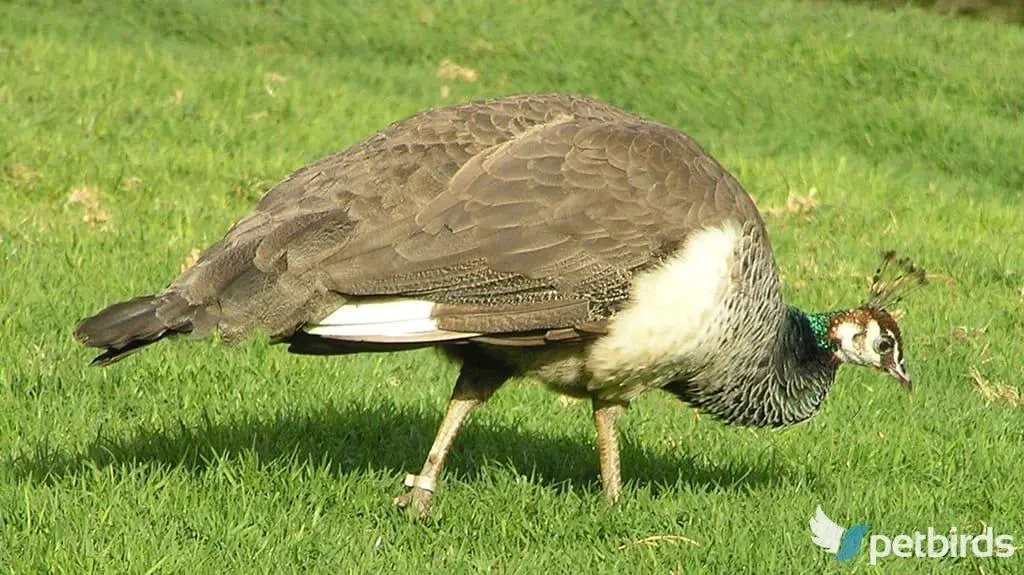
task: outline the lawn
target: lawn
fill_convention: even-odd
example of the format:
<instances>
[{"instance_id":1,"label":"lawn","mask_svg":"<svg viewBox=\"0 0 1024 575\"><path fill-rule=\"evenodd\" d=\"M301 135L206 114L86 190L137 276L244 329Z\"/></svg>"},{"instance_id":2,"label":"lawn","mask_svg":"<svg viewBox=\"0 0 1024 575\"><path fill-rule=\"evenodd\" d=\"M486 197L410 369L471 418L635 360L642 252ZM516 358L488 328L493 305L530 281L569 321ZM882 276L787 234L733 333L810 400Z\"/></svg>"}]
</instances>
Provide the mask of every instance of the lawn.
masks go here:
<instances>
[{"instance_id":1,"label":"lawn","mask_svg":"<svg viewBox=\"0 0 1024 575\"><path fill-rule=\"evenodd\" d=\"M842 0L849 2L859 2L882 8L901 8L908 5L912 5L931 10L936 13L951 16L966 16L1002 20L1018 24L1024 24L1024 1L1020 0Z\"/></svg>"},{"instance_id":2,"label":"lawn","mask_svg":"<svg viewBox=\"0 0 1024 575\"><path fill-rule=\"evenodd\" d=\"M783 573L787 572L1020 573L1024 550L1009 559L882 559L871 568L866 551L841 564L812 544L807 523L817 505L843 526L866 521L877 534L993 528L1024 543L1024 397L1024 196L1024 27L940 17L921 10L879 11L859 5L780 1L493 2L163 1L87 0L0 3L0 540L3 571L176 573L427 572ZM88 366L91 355L70 337L74 322L111 302L160 289L287 173L421 109L474 98L535 90L590 94L677 127L701 141L753 194L766 215L789 302L811 310L857 305L882 251L891 248L910 255L933 274L931 284L905 301L903 323L914 394L874 371L845 368L822 411L808 423L781 432L726 427L659 393L636 401L622 424L625 491L617 507L603 502L588 405L561 401L531 381L508 386L470 419L451 459L430 521L417 522L391 507L405 473L420 469L457 371L430 351L324 359L292 356L258 338L229 348L212 341L169 341L103 370Z\"/></svg>"}]
</instances>

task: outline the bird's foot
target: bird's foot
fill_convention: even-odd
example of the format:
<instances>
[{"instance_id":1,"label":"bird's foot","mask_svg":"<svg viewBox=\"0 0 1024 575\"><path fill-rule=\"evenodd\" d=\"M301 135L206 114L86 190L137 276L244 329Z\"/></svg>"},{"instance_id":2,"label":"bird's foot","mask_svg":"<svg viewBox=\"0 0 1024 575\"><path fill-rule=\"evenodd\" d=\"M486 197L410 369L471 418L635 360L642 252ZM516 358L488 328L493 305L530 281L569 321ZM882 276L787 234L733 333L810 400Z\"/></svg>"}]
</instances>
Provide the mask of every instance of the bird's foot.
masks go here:
<instances>
[{"instance_id":1,"label":"bird's foot","mask_svg":"<svg viewBox=\"0 0 1024 575\"><path fill-rule=\"evenodd\" d=\"M408 488L407 492L396 498L394 502L397 507L407 510L413 516L419 518L425 518L428 514L430 501L433 495L435 484L433 478L422 476L407 475L405 484Z\"/></svg>"}]
</instances>

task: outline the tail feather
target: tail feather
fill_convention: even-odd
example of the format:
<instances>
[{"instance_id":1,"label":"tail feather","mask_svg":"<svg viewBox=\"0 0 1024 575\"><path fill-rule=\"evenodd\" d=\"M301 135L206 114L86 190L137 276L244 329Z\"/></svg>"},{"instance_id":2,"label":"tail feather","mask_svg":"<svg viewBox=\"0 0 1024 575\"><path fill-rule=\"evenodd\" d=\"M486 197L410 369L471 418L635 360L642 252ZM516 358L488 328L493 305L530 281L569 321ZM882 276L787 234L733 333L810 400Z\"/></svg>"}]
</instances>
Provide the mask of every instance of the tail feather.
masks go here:
<instances>
[{"instance_id":1,"label":"tail feather","mask_svg":"<svg viewBox=\"0 0 1024 575\"><path fill-rule=\"evenodd\" d=\"M142 348L163 338L178 333L187 333L192 331L191 309L178 294L166 293L161 295L139 297L107 307L94 316L83 320L75 327L74 337L84 346L105 349L104 353L94 359L93 364L102 366L111 364Z\"/></svg>"}]
</instances>

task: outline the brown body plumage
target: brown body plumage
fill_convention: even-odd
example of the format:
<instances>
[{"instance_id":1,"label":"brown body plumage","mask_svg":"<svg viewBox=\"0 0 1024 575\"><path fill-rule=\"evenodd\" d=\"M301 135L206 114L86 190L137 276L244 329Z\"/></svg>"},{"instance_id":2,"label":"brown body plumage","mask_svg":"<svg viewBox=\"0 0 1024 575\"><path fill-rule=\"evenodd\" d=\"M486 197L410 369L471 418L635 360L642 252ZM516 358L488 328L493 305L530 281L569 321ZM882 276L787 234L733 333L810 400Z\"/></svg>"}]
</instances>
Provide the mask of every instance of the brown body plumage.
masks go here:
<instances>
[{"instance_id":1,"label":"brown body plumage","mask_svg":"<svg viewBox=\"0 0 1024 575\"><path fill-rule=\"evenodd\" d=\"M596 329L628 298L632 277L670 255L689 232L731 219L761 223L755 207L737 182L697 144L676 130L587 98L551 95L507 98L428 111L389 127L360 144L301 169L270 191L257 206L149 305L155 315L144 341L174 332L208 333L216 329L229 338L257 330L282 340L352 297L390 295L418 296L447 305L438 310L442 329L500 335L556 328ZM88 320L78 331L86 345L111 349L107 359L116 359L118 348L139 340L140 324L126 324L123 332L94 330Z\"/></svg>"},{"instance_id":2,"label":"brown body plumage","mask_svg":"<svg viewBox=\"0 0 1024 575\"><path fill-rule=\"evenodd\" d=\"M411 489L400 502L424 508L462 418L513 374L535 374L560 392L593 397L606 493L614 500L620 488L614 420L630 398L660 386L728 421L779 426L811 416L833 380L836 364L802 313L784 305L765 227L750 197L732 177L693 140L676 130L585 97L529 94L431 110L394 124L353 147L298 170L264 196L256 207L161 293L112 306L79 324L75 336L86 345L105 350L96 361L105 365L163 337L184 332L198 337L216 330L232 339L258 330L302 353L328 354L440 345L464 363L449 409L422 473L407 480Z\"/></svg>"}]
</instances>

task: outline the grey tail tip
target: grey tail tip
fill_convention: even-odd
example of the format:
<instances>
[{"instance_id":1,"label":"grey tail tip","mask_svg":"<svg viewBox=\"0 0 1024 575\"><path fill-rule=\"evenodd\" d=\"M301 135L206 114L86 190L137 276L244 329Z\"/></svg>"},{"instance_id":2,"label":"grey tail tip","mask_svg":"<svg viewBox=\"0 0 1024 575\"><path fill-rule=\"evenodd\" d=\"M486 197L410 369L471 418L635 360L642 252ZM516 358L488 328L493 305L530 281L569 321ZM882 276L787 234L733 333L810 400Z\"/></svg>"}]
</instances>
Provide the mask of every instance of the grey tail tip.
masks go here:
<instances>
[{"instance_id":1,"label":"grey tail tip","mask_svg":"<svg viewBox=\"0 0 1024 575\"><path fill-rule=\"evenodd\" d=\"M91 362L94 366L105 366L116 362L150 344L177 333L185 333L191 331L191 321L187 317L170 323L159 317L157 312L169 304L166 295L138 297L106 307L95 315L79 322L74 331L74 337L78 342L87 347L103 349L105 351Z\"/></svg>"}]
</instances>

